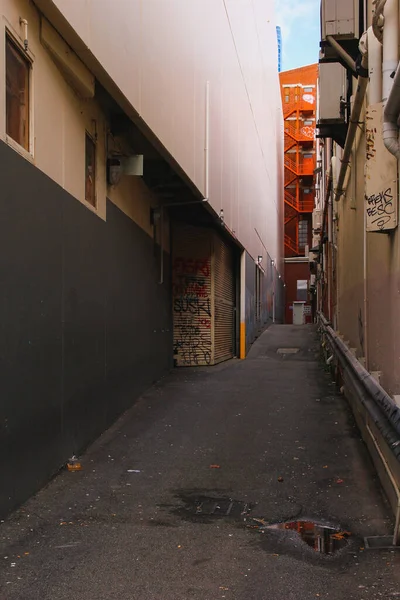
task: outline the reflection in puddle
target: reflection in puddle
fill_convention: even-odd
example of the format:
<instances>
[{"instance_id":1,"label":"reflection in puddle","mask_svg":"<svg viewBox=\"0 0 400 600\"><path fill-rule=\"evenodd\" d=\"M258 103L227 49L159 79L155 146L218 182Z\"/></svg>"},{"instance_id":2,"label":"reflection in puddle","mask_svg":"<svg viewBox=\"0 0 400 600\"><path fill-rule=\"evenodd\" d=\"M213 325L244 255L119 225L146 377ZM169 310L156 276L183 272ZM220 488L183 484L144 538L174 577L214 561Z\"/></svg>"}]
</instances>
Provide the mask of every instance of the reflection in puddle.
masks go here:
<instances>
[{"instance_id":1,"label":"reflection in puddle","mask_svg":"<svg viewBox=\"0 0 400 600\"><path fill-rule=\"evenodd\" d=\"M264 529L287 530L295 531L307 545L311 547L317 552L325 554L332 554L342 548L347 544L347 540L351 533L346 531L343 531L309 521L295 521L269 525Z\"/></svg>"}]
</instances>

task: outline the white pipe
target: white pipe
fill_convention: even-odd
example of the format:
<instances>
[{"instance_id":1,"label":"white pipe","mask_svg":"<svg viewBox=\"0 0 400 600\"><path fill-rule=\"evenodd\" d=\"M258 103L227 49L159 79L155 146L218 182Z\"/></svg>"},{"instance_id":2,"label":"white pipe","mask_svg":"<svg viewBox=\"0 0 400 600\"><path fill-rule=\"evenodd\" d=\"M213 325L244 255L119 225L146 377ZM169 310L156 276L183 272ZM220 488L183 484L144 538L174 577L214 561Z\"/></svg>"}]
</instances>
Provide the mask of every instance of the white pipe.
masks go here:
<instances>
[{"instance_id":1,"label":"white pipe","mask_svg":"<svg viewBox=\"0 0 400 600\"><path fill-rule=\"evenodd\" d=\"M365 210L364 210L363 245L363 293L364 297L363 300L364 308L363 331L364 336L363 343L364 349L363 347L365 362L365 369L368 370L369 366L368 336L368 283L367 278L368 268L368 258L367 251L368 253L367 238L367 214Z\"/></svg>"},{"instance_id":2,"label":"white pipe","mask_svg":"<svg viewBox=\"0 0 400 600\"><path fill-rule=\"evenodd\" d=\"M383 56L382 89L384 110L383 127L383 138L384 144L388 151L399 159L400 153L399 132L397 122L400 112L400 76L398 67L398 23L399 13L397 0L387 0L384 11L385 18L383 32ZM397 68L397 72L393 80L391 76Z\"/></svg>"},{"instance_id":3,"label":"white pipe","mask_svg":"<svg viewBox=\"0 0 400 600\"><path fill-rule=\"evenodd\" d=\"M370 81L368 89L368 101L369 105L381 102L382 96L382 46L376 38L371 28L368 28L368 57L369 77Z\"/></svg>"},{"instance_id":4,"label":"white pipe","mask_svg":"<svg viewBox=\"0 0 400 600\"><path fill-rule=\"evenodd\" d=\"M383 11L387 0L375 0L375 6L373 10L372 24L373 32L377 40L382 44L383 36L383 28L384 22Z\"/></svg>"},{"instance_id":5,"label":"white pipe","mask_svg":"<svg viewBox=\"0 0 400 600\"><path fill-rule=\"evenodd\" d=\"M382 75L382 98L384 106L389 96L393 82L391 75L395 72L398 64L398 50L399 36L398 32L399 22L398 0L387 0L384 10L384 16L385 18L383 32L383 52Z\"/></svg>"},{"instance_id":6,"label":"white pipe","mask_svg":"<svg viewBox=\"0 0 400 600\"><path fill-rule=\"evenodd\" d=\"M275 271L273 271L273 307L272 321L274 325L275 323Z\"/></svg>"},{"instance_id":7,"label":"white pipe","mask_svg":"<svg viewBox=\"0 0 400 600\"><path fill-rule=\"evenodd\" d=\"M205 111L206 109L205 128L205 142L204 149L205 171L205 181L204 185L205 191L205 200L209 201L209 141L210 119L210 83L211 82L207 81L206 86L206 104Z\"/></svg>"},{"instance_id":8,"label":"white pipe","mask_svg":"<svg viewBox=\"0 0 400 600\"><path fill-rule=\"evenodd\" d=\"M398 159L400 159L400 154L399 131L397 121L400 114L400 69L397 69L391 92L388 98L384 112L383 127L383 138L384 144L388 151Z\"/></svg>"}]
</instances>

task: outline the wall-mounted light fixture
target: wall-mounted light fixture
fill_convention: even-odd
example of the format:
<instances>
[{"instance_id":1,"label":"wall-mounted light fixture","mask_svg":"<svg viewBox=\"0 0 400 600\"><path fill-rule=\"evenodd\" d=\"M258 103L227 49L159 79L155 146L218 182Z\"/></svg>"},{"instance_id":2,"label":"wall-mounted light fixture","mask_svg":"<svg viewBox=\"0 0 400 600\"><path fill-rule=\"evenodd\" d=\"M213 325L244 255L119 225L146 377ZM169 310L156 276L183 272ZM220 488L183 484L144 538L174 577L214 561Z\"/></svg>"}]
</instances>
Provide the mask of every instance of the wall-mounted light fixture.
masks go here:
<instances>
[{"instance_id":1,"label":"wall-mounted light fixture","mask_svg":"<svg viewBox=\"0 0 400 600\"><path fill-rule=\"evenodd\" d=\"M112 156L107 159L107 180L110 185L117 185L120 181L123 174L129 176L143 176L143 155L122 156L116 155L117 156Z\"/></svg>"},{"instance_id":2,"label":"wall-mounted light fixture","mask_svg":"<svg viewBox=\"0 0 400 600\"><path fill-rule=\"evenodd\" d=\"M258 265L261 265L263 259L262 255L258 255L257 262Z\"/></svg>"},{"instance_id":3,"label":"wall-mounted light fixture","mask_svg":"<svg viewBox=\"0 0 400 600\"><path fill-rule=\"evenodd\" d=\"M23 29L23 38L24 48L27 53L28 49L28 22L26 19L20 18L19 21L20 25Z\"/></svg>"},{"instance_id":4,"label":"wall-mounted light fixture","mask_svg":"<svg viewBox=\"0 0 400 600\"><path fill-rule=\"evenodd\" d=\"M219 217L222 223L223 221L224 223L224 211L222 207L220 210Z\"/></svg>"}]
</instances>

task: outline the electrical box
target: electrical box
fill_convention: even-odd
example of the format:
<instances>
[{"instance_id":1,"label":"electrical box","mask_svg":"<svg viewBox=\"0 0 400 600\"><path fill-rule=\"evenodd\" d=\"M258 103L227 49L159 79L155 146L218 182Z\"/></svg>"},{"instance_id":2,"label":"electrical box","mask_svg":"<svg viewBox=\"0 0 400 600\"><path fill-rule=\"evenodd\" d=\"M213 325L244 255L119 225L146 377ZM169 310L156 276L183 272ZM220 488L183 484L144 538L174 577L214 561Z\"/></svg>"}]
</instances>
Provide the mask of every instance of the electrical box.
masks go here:
<instances>
[{"instance_id":1,"label":"electrical box","mask_svg":"<svg viewBox=\"0 0 400 600\"><path fill-rule=\"evenodd\" d=\"M319 68L319 123L327 122L331 123L344 121L344 117L341 110L341 98L345 96L345 70L340 63L320 63Z\"/></svg>"},{"instance_id":2,"label":"electrical box","mask_svg":"<svg viewBox=\"0 0 400 600\"><path fill-rule=\"evenodd\" d=\"M359 30L359 0L322 0L321 7L321 34L322 40L326 40L326 36L330 35L338 39L358 39L361 34Z\"/></svg>"},{"instance_id":3,"label":"electrical box","mask_svg":"<svg viewBox=\"0 0 400 600\"><path fill-rule=\"evenodd\" d=\"M322 221L322 217L321 210L316 208L313 212L312 217L312 226L314 233L318 233L321 231Z\"/></svg>"}]
</instances>

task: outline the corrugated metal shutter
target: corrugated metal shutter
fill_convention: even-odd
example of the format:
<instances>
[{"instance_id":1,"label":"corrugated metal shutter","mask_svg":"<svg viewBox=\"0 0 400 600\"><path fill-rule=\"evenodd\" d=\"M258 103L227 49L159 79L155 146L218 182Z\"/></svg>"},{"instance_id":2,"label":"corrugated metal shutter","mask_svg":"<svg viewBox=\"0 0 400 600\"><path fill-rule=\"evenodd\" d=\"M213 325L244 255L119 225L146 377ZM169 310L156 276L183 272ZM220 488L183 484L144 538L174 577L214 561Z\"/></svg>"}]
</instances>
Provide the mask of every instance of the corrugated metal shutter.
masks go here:
<instances>
[{"instance_id":1,"label":"corrugated metal shutter","mask_svg":"<svg viewBox=\"0 0 400 600\"><path fill-rule=\"evenodd\" d=\"M214 325L213 332L214 364L233 357L234 353L235 292L234 277L234 265L232 249L218 236L214 234L213 272L214 282Z\"/></svg>"},{"instance_id":2,"label":"corrugated metal shutter","mask_svg":"<svg viewBox=\"0 0 400 600\"><path fill-rule=\"evenodd\" d=\"M176 366L192 366L212 364L212 337L211 333L212 323L211 278L211 251L212 233L208 230L177 223L173 229L173 300L174 322L174 356Z\"/></svg>"}]
</instances>

